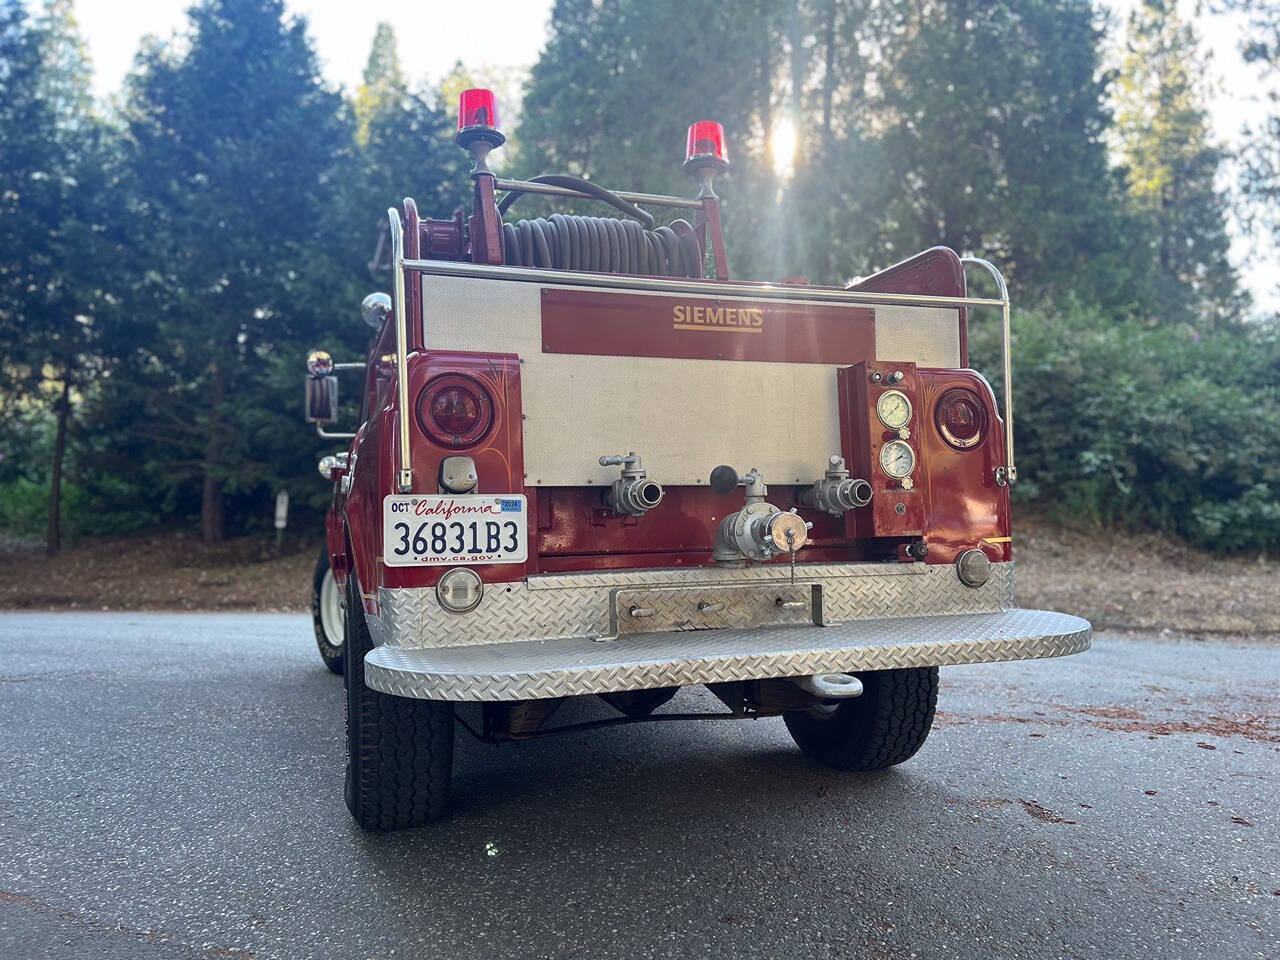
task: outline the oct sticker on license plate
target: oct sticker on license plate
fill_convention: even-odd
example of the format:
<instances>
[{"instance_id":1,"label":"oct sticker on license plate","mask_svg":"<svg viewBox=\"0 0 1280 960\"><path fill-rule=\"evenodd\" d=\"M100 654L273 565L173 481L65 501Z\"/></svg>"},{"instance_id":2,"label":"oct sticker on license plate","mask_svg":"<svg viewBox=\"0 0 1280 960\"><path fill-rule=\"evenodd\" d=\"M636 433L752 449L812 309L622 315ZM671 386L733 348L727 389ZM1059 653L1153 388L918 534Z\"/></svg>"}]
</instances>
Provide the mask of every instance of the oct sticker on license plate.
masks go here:
<instances>
[{"instance_id":1,"label":"oct sticker on license plate","mask_svg":"<svg viewBox=\"0 0 1280 960\"><path fill-rule=\"evenodd\" d=\"M460 564L523 563L527 558L527 503L524 495L388 495L384 500L384 523L383 562L389 566Z\"/></svg>"}]
</instances>

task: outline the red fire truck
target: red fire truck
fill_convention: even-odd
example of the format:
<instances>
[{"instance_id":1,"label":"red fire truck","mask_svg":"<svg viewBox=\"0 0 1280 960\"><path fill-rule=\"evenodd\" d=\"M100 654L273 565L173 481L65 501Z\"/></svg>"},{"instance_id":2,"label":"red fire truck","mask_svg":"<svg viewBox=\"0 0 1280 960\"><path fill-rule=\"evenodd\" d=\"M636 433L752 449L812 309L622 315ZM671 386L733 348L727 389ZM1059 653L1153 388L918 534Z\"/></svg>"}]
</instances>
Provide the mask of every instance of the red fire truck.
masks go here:
<instances>
[{"instance_id":1,"label":"red fire truck","mask_svg":"<svg viewBox=\"0 0 1280 960\"><path fill-rule=\"evenodd\" d=\"M366 364L336 365L320 351L308 358L307 415L323 429L337 415L336 371L347 365L361 374L359 425L346 450L321 464L334 489L327 525L327 558L344 610L344 653L347 708L346 802L360 826L377 831L425 824L446 809L456 727L492 743L610 724L716 716L781 716L799 749L818 762L843 770L872 770L903 762L921 747L932 725L941 665L1059 656L1087 649L1092 629L1085 619L1015 607L1008 491L1014 482L1008 291L993 265L937 246L844 288L740 281L729 273L714 181L728 166L723 129L713 122L690 126L684 166L699 188L688 198L609 190L570 175L508 180L493 173L487 157L504 142L490 91L462 93L456 141L474 157L472 203L448 219L423 218L410 198L388 212L391 295L371 294L363 312L378 331ZM966 331L970 312L991 309L1003 322L1003 412L987 380L968 366ZM610 205L614 215L512 218L511 206L527 194ZM551 719L567 697L601 697L618 715L570 724ZM659 710L682 686L704 685L725 708L721 713ZM997 296L969 296L966 267L991 275Z\"/></svg>"}]
</instances>

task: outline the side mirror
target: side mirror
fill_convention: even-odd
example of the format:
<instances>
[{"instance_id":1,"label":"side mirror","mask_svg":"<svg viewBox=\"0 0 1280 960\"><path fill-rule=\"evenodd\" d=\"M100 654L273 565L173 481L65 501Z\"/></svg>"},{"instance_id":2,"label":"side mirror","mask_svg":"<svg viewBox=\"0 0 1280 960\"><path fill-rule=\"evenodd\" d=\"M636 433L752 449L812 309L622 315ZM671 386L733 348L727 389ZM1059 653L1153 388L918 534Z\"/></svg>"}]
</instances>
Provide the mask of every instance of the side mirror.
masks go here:
<instances>
[{"instance_id":1,"label":"side mirror","mask_svg":"<svg viewBox=\"0 0 1280 960\"><path fill-rule=\"evenodd\" d=\"M333 373L333 362L331 357L326 351L314 350L308 354L306 361L308 376L305 382L305 420L310 423L325 424L337 422L338 414L338 379Z\"/></svg>"},{"instance_id":2,"label":"side mirror","mask_svg":"<svg viewBox=\"0 0 1280 960\"><path fill-rule=\"evenodd\" d=\"M361 305L361 314L364 321L375 330L379 330L392 309L392 304L390 296L382 292L374 292L365 297Z\"/></svg>"}]
</instances>

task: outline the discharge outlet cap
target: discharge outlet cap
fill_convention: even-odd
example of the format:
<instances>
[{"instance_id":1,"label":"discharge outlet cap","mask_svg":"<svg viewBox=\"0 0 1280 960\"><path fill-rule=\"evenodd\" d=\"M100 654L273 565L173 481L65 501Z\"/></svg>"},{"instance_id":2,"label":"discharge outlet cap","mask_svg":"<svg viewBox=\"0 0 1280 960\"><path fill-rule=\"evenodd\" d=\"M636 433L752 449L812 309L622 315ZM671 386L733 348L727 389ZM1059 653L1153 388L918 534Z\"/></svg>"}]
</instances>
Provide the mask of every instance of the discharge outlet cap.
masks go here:
<instances>
[{"instance_id":1,"label":"discharge outlet cap","mask_svg":"<svg viewBox=\"0 0 1280 960\"><path fill-rule=\"evenodd\" d=\"M983 586L990 577L992 565L990 559L980 549L969 549L960 554L956 562L957 575L961 582L970 587L975 588Z\"/></svg>"}]
</instances>

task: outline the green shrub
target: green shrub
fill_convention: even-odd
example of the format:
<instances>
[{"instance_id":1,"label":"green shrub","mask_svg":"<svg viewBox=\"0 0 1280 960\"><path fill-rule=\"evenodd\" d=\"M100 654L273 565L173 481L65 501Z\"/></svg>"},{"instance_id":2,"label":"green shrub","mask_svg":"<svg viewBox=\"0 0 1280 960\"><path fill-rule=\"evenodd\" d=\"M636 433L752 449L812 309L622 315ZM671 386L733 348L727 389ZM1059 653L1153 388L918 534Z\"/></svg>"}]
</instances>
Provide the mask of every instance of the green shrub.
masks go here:
<instances>
[{"instance_id":1,"label":"green shrub","mask_svg":"<svg viewBox=\"0 0 1280 960\"><path fill-rule=\"evenodd\" d=\"M1182 327L1154 327L1133 321L1118 322L1074 306L1054 314L1041 309L1014 313L1015 433L1020 477L1018 496L1047 504L1067 517L1101 526L1146 526L1174 533L1194 543L1225 551L1280 546L1280 341L1275 326L1261 325L1204 337ZM976 318L971 330L972 363L981 370L999 371L999 334L990 320Z\"/></svg>"}]
</instances>

